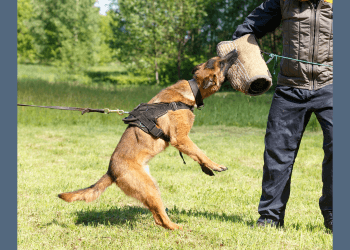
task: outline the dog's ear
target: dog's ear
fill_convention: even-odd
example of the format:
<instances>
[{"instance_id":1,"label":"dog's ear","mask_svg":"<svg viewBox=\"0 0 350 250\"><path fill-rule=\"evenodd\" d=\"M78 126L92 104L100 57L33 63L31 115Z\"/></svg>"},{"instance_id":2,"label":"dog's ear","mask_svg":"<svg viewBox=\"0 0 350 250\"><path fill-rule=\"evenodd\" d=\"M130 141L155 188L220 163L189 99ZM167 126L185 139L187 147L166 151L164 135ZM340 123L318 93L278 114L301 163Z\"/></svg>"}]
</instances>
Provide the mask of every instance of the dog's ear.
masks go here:
<instances>
[{"instance_id":1,"label":"dog's ear","mask_svg":"<svg viewBox=\"0 0 350 250\"><path fill-rule=\"evenodd\" d=\"M224 60L220 61L220 68L224 75L226 76L227 73L230 67L235 63L238 58L238 51L236 50L234 50L230 52L222 59Z\"/></svg>"},{"instance_id":2,"label":"dog's ear","mask_svg":"<svg viewBox=\"0 0 350 250\"><path fill-rule=\"evenodd\" d=\"M224 57L225 60L227 60L227 62L233 62L237 60L238 56L238 51L235 49L233 50L226 55Z\"/></svg>"},{"instance_id":3,"label":"dog's ear","mask_svg":"<svg viewBox=\"0 0 350 250\"><path fill-rule=\"evenodd\" d=\"M221 60L219 64L220 66L220 71L223 71L225 69L226 61L227 60Z\"/></svg>"},{"instance_id":4,"label":"dog's ear","mask_svg":"<svg viewBox=\"0 0 350 250\"><path fill-rule=\"evenodd\" d=\"M218 60L216 60L212 58L213 59L208 60L205 65L205 69L210 69L214 70L215 68L215 62Z\"/></svg>"},{"instance_id":5,"label":"dog's ear","mask_svg":"<svg viewBox=\"0 0 350 250\"><path fill-rule=\"evenodd\" d=\"M200 67L203 63L200 64L194 67L191 73L193 74L197 73L195 72L200 69Z\"/></svg>"}]
</instances>

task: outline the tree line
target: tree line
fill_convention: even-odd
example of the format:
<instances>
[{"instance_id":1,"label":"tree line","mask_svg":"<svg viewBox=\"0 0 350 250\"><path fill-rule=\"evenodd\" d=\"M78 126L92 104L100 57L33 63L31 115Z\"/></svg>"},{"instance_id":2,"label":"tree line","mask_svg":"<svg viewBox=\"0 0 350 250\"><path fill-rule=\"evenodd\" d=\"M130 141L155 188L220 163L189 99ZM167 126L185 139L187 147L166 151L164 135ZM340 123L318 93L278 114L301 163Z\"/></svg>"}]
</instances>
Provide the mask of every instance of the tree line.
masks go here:
<instances>
[{"instance_id":1,"label":"tree line","mask_svg":"<svg viewBox=\"0 0 350 250\"><path fill-rule=\"evenodd\" d=\"M141 0L113 0L110 5L110 9L105 16L99 14L99 9L94 6L96 0L18 0L18 32L17 43L19 63L35 63L55 65L76 73L83 72L92 66L107 64L114 61L122 62L129 70L137 74L149 77L151 83L158 84L169 84L180 79L188 79L192 78L191 71L194 66L205 61L209 58L216 55L216 46L220 41L231 40L232 35L236 28L253 9L263 2L263 0ZM281 47L281 33L279 29L259 40L261 48L266 51L277 53Z\"/></svg>"}]
</instances>

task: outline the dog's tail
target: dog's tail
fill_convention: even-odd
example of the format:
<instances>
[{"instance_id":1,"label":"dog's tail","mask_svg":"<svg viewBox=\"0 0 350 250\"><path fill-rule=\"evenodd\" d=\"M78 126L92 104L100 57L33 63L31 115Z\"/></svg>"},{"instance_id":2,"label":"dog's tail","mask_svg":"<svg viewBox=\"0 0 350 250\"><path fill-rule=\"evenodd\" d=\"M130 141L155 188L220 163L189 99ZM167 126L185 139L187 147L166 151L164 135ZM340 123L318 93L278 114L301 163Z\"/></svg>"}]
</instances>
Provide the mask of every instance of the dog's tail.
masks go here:
<instances>
[{"instance_id":1,"label":"dog's tail","mask_svg":"<svg viewBox=\"0 0 350 250\"><path fill-rule=\"evenodd\" d=\"M98 182L91 186L87 188L78 190L76 191L64 193L59 194L58 197L68 202L71 202L81 200L85 200L86 202L90 202L96 199L103 193L105 189L111 185L114 181L108 174L104 174Z\"/></svg>"}]
</instances>

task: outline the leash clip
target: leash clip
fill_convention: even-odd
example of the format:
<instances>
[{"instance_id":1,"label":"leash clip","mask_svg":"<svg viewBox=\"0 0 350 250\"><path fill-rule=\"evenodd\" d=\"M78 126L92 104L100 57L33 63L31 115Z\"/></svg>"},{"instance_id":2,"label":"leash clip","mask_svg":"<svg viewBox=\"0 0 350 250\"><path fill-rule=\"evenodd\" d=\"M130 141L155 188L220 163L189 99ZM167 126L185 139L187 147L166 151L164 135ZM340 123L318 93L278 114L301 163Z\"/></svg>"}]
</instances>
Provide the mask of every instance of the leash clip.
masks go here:
<instances>
[{"instance_id":1,"label":"leash clip","mask_svg":"<svg viewBox=\"0 0 350 250\"><path fill-rule=\"evenodd\" d=\"M111 110L107 108L104 109L104 114L115 113L119 113L117 114L122 115L126 113L130 113L129 112L125 112L127 111L116 109L118 110Z\"/></svg>"},{"instance_id":2,"label":"leash clip","mask_svg":"<svg viewBox=\"0 0 350 250\"><path fill-rule=\"evenodd\" d=\"M266 65L267 64L271 62L271 60L273 60L275 56L276 55L271 53L269 56L270 58L266 61Z\"/></svg>"}]
</instances>

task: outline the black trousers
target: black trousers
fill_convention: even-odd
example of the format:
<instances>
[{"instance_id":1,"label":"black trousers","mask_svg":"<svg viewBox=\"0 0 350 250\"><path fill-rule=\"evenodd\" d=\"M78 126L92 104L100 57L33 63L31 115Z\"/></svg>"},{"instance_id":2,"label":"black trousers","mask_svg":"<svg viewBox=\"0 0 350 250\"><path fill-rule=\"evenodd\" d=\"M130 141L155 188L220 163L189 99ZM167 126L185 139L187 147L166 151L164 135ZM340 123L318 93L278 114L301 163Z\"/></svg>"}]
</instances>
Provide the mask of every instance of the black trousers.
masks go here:
<instances>
[{"instance_id":1,"label":"black trousers","mask_svg":"<svg viewBox=\"0 0 350 250\"><path fill-rule=\"evenodd\" d=\"M318 90L309 90L277 85L269 113L265 139L264 164L263 169L262 192L258 210L260 216L259 221L268 220L284 220L286 206L290 193L290 189L291 177L293 166L305 128L308 123L312 113L314 112L320 124L323 131L324 141L323 140L324 159L322 165L322 176L323 186L322 195L319 201L320 210L333 210L332 196L333 190L333 86L332 84L324 87Z\"/></svg>"}]
</instances>

